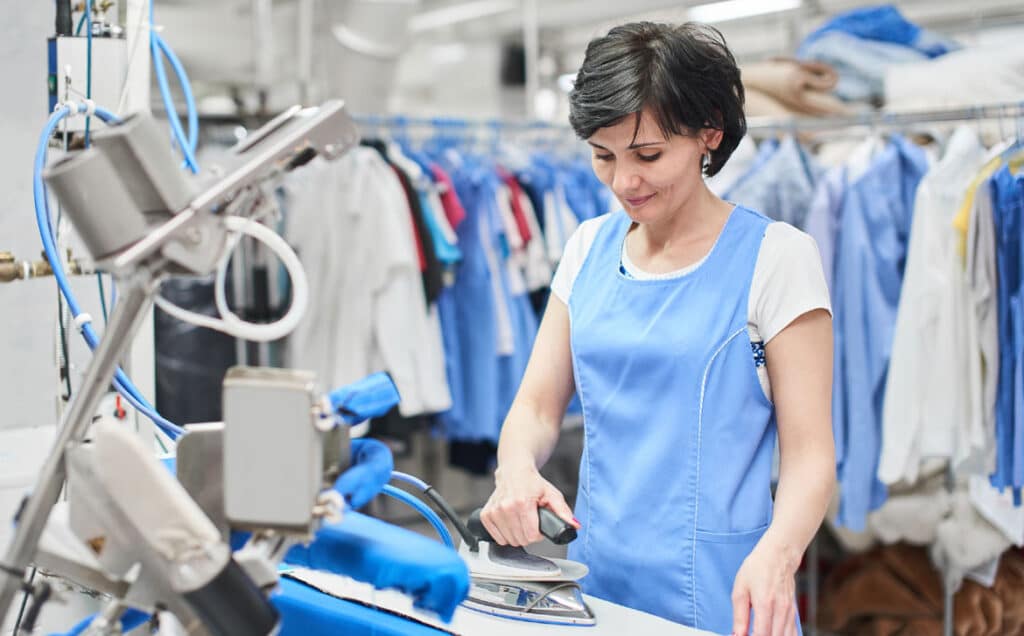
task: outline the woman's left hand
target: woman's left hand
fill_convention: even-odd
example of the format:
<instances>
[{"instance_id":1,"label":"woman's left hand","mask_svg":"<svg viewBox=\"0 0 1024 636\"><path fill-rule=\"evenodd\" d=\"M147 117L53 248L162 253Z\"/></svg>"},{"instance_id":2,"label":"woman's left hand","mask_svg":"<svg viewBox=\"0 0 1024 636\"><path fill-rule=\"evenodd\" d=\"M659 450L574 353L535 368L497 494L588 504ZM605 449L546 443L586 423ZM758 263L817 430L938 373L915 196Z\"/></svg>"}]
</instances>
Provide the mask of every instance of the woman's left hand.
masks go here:
<instances>
[{"instance_id":1,"label":"woman's left hand","mask_svg":"<svg viewBox=\"0 0 1024 636\"><path fill-rule=\"evenodd\" d=\"M743 562L735 579L732 595L734 619L733 631L735 635L767 636L797 636L796 622L795 575L801 556L789 548L772 542L766 535ZM753 610L753 630L749 632L751 610Z\"/></svg>"}]
</instances>

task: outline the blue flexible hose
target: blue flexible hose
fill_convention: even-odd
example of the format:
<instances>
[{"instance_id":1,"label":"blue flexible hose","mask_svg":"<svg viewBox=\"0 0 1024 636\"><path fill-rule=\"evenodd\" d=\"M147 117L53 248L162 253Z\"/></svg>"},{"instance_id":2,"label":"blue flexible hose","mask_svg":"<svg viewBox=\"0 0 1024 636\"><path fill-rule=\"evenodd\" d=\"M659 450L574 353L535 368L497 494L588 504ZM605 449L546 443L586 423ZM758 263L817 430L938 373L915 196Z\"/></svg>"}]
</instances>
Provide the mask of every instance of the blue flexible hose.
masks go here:
<instances>
[{"instance_id":1,"label":"blue flexible hose","mask_svg":"<svg viewBox=\"0 0 1024 636\"><path fill-rule=\"evenodd\" d=\"M188 146L194 155L198 145L198 133L199 129L198 114L194 96L186 70L180 60L162 37L157 35L158 44L162 52L170 64L179 82L186 102L188 133Z\"/></svg>"},{"instance_id":2,"label":"blue flexible hose","mask_svg":"<svg viewBox=\"0 0 1024 636\"><path fill-rule=\"evenodd\" d=\"M46 164L48 141L61 121L71 113L67 106L62 106L51 115L40 137L33 168L33 192L37 223L44 250L61 292L64 297L73 316L77 317L83 312L72 290L56 245L52 227L45 185L41 176ZM173 439L179 438L185 430L163 418L148 402L123 371L119 368L116 372L114 383L118 391L131 405L150 419L166 434ZM81 329L82 335L91 349L95 349L100 340L91 324L85 322ZM118 121L117 117L107 110L97 107L95 113L103 121L109 123ZM79 112L85 112L86 105L79 105Z\"/></svg>"},{"instance_id":3,"label":"blue flexible hose","mask_svg":"<svg viewBox=\"0 0 1024 636\"><path fill-rule=\"evenodd\" d=\"M184 157L185 167L194 173L198 173L199 169L195 156L198 139L198 118L194 98L188 78L184 68L177 57L155 29L153 15L153 3L150 3L150 49L156 77L164 107L171 126L174 140ZM164 57L170 62L181 86L186 102L189 132L186 136L175 108L163 61Z\"/></svg>"},{"instance_id":4,"label":"blue flexible hose","mask_svg":"<svg viewBox=\"0 0 1024 636\"><path fill-rule=\"evenodd\" d=\"M394 486L388 484L383 486L382 493L392 497L407 504L421 514L434 528L446 546L454 549L454 543L450 533L438 515L424 503L414 496Z\"/></svg>"},{"instance_id":5,"label":"blue flexible hose","mask_svg":"<svg viewBox=\"0 0 1024 636\"><path fill-rule=\"evenodd\" d=\"M422 491L426 491L429 487L427 483L421 479L413 475L398 471L392 471L391 476L394 479L411 485Z\"/></svg>"}]
</instances>

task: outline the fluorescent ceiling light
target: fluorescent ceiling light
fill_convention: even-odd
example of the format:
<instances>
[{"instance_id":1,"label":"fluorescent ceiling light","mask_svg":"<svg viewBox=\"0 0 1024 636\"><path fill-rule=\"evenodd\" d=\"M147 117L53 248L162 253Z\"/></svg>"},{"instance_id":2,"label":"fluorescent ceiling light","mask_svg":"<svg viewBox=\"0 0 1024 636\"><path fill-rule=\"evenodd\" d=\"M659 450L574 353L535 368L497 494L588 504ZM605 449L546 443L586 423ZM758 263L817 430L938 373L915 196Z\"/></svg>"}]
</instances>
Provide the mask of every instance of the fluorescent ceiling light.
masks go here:
<instances>
[{"instance_id":1,"label":"fluorescent ceiling light","mask_svg":"<svg viewBox=\"0 0 1024 636\"><path fill-rule=\"evenodd\" d=\"M774 13L796 9L802 6L802 0L728 0L717 2L695 6L690 8L687 13L689 19L697 22L714 23L723 22L760 15Z\"/></svg>"},{"instance_id":2,"label":"fluorescent ceiling light","mask_svg":"<svg viewBox=\"0 0 1024 636\"><path fill-rule=\"evenodd\" d=\"M476 0L478 1L465 2L421 13L411 18L408 23L409 31L414 32L421 32L517 10L520 8L520 2L513 0Z\"/></svg>"}]
</instances>

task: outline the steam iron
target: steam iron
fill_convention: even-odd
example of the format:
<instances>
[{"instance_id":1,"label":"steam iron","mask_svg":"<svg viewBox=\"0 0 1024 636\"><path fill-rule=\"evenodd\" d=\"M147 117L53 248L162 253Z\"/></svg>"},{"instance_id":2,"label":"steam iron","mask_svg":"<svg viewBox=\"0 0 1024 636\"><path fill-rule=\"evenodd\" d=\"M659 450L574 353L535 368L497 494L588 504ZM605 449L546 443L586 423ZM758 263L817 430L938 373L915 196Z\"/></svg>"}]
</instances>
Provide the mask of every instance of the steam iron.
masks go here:
<instances>
[{"instance_id":1,"label":"steam iron","mask_svg":"<svg viewBox=\"0 0 1024 636\"><path fill-rule=\"evenodd\" d=\"M592 626L596 624L596 617L584 601L578 580L586 576L588 570L585 565L572 561L542 557L531 554L521 547L503 546L495 543L480 520L479 508L470 516L459 552L470 570L471 584L468 598L463 602L463 606L476 611L517 620L565 625ZM576 530L546 508L538 508L540 532L557 545L565 545L576 538Z\"/></svg>"}]
</instances>

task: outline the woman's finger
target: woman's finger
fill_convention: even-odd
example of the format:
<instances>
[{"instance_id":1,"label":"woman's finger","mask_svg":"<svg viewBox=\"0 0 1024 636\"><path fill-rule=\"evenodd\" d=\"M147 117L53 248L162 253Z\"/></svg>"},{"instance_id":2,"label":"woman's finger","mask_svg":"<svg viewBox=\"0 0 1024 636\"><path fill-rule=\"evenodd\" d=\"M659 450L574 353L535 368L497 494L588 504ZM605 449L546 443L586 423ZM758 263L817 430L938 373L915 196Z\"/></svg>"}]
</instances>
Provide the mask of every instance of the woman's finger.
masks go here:
<instances>
[{"instance_id":1,"label":"woman's finger","mask_svg":"<svg viewBox=\"0 0 1024 636\"><path fill-rule=\"evenodd\" d=\"M749 590L743 583L737 581L732 594L732 602L734 618L733 629L734 635L738 635L747 636L749 629L749 621L751 608Z\"/></svg>"}]
</instances>

